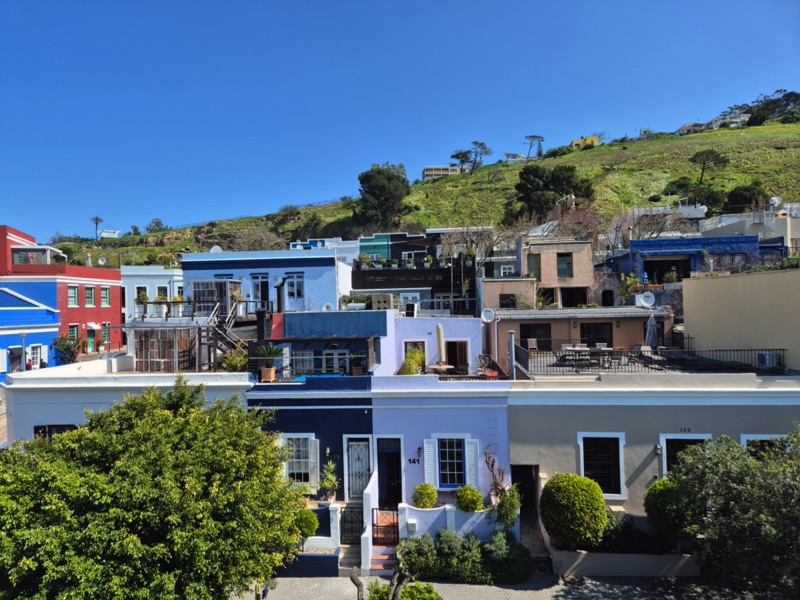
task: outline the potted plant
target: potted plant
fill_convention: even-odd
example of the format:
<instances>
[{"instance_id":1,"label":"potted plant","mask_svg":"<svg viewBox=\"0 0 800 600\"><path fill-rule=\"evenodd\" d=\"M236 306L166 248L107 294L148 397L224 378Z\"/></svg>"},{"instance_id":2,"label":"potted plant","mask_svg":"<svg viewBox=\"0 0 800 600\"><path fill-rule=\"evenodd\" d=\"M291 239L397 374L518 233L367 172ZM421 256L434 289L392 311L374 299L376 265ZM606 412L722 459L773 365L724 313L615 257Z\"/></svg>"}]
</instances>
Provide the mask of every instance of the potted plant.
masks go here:
<instances>
[{"instance_id":1,"label":"potted plant","mask_svg":"<svg viewBox=\"0 0 800 600\"><path fill-rule=\"evenodd\" d=\"M360 267L360 269L364 270L368 269L370 261L369 255L365 253L360 253L358 256L358 260Z\"/></svg>"},{"instance_id":2,"label":"potted plant","mask_svg":"<svg viewBox=\"0 0 800 600\"><path fill-rule=\"evenodd\" d=\"M323 501L330 503L335 500L336 493L340 486L340 480L336 474L336 462L329 460L323 468L319 482L319 487Z\"/></svg>"},{"instance_id":3,"label":"potted plant","mask_svg":"<svg viewBox=\"0 0 800 600\"><path fill-rule=\"evenodd\" d=\"M376 269L381 270L385 266L387 261L384 257L380 257L375 263Z\"/></svg>"},{"instance_id":4,"label":"potted plant","mask_svg":"<svg viewBox=\"0 0 800 600\"><path fill-rule=\"evenodd\" d=\"M398 269L399 263L398 259L392 259L391 264L391 268L394 269Z\"/></svg>"},{"instance_id":5,"label":"potted plant","mask_svg":"<svg viewBox=\"0 0 800 600\"><path fill-rule=\"evenodd\" d=\"M409 256L406 260L406 268L410 269L414 269L415 268L413 256Z\"/></svg>"},{"instance_id":6,"label":"potted plant","mask_svg":"<svg viewBox=\"0 0 800 600\"><path fill-rule=\"evenodd\" d=\"M359 356L354 356L350 358L351 374L353 376L363 376L364 374L363 357Z\"/></svg>"},{"instance_id":7,"label":"potted plant","mask_svg":"<svg viewBox=\"0 0 800 600\"><path fill-rule=\"evenodd\" d=\"M433 257L430 255L426 255L423 264L424 268L428 269L430 268L433 261Z\"/></svg>"},{"instance_id":8,"label":"potted plant","mask_svg":"<svg viewBox=\"0 0 800 600\"><path fill-rule=\"evenodd\" d=\"M170 311L172 316L181 317L183 314L183 298L179 293L173 296L170 307Z\"/></svg>"},{"instance_id":9,"label":"potted plant","mask_svg":"<svg viewBox=\"0 0 800 600\"><path fill-rule=\"evenodd\" d=\"M141 291L137 295L135 301L136 306L135 311L136 317L141 317L145 316L146 306L149 301L148 295L145 292Z\"/></svg>"},{"instance_id":10,"label":"potted plant","mask_svg":"<svg viewBox=\"0 0 800 600\"><path fill-rule=\"evenodd\" d=\"M160 294L153 300L156 304L156 308L157 316L164 317L166 313L167 305L166 307L167 298L164 294Z\"/></svg>"},{"instance_id":11,"label":"potted plant","mask_svg":"<svg viewBox=\"0 0 800 600\"><path fill-rule=\"evenodd\" d=\"M271 345L262 346L258 348L257 353L260 358L264 359L263 365L260 369L260 382L274 382L276 379L275 374L274 359L279 358L283 356L283 350L270 344Z\"/></svg>"},{"instance_id":12,"label":"potted plant","mask_svg":"<svg viewBox=\"0 0 800 600\"><path fill-rule=\"evenodd\" d=\"M472 267L474 263L475 255L476 257L476 252L474 248L469 248L466 253L465 258L465 266Z\"/></svg>"}]
</instances>

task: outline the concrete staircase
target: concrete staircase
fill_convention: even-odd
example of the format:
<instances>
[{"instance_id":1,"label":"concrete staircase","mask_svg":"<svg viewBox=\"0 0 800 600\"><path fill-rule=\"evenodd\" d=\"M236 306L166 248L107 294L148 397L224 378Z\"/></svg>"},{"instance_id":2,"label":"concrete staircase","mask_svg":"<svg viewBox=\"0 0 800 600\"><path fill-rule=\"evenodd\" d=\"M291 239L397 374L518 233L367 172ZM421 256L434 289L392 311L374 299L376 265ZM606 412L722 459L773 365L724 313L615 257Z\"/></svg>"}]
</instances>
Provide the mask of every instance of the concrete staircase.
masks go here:
<instances>
[{"instance_id":1,"label":"concrete staircase","mask_svg":"<svg viewBox=\"0 0 800 600\"><path fill-rule=\"evenodd\" d=\"M342 545L339 562L339 577L349 577L353 567L361 567L361 550L360 545Z\"/></svg>"},{"instance_id":2,"label":"concrete staircase","mask_svg":"<svg viewBox=\"0 0 800 600\"><path fill-rule=\"evenodd\" d=\"M370 574L378 576L389 576L393 571L399 562L396 550L396 546L382 546L374 545L370 563Z\"/></svg>"}]
</instances>

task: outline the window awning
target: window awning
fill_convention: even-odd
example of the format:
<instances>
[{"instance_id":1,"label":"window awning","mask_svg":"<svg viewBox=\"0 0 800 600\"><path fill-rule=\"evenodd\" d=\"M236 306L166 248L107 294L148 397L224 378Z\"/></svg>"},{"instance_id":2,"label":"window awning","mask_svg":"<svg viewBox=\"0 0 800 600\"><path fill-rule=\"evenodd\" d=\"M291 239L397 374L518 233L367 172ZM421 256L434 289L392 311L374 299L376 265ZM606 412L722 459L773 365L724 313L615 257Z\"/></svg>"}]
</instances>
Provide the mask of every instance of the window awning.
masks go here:
<instances>
[{"instance_id":1,"label":"window awning","mask_svg":"<svg viewBox=\"0 0 800 600\"><path fill-rule=\"evenodd\" d=\"M93 322L88 322L86 325L88 329L99 330L101 329L101 325L98 324Z\"/></svg>"}]
</instances>

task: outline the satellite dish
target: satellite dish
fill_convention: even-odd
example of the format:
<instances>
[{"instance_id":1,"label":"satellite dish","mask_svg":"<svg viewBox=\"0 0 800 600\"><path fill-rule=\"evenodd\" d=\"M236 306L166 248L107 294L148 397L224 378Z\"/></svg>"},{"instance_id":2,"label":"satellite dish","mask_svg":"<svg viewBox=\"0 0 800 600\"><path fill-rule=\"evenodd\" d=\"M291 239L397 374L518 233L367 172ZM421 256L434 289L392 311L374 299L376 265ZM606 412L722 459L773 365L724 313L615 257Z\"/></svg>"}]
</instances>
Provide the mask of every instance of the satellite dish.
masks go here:
<instances>
[{"instance_id":1,"label":"satellite dish","mask_svg":"<svg viewBox=\"0 0 800 600\"><path fill-rule=\"evenodd\" d=\"M220 253L222 252L222 248L220 246L216 245L214 245L210 250L211 253Z\"/></svg>"},{"instance_id":2,"label":"satellite dish","mask_svg":"<svg viewBox=\"0 0 800 600\"><path fill-rule=\"evenodd\" d=\"M640 295L640 301L643 306L648 308L652 307L655 303L655 297L653 293L649 292L645 292Z\"/></svg>"},{"instance_id":3,"label":"satellite dish","mask_svg":"<svg viewBox=\"0 0 800 600\"><path fill-rule=\"evenodd\" d=\"M481 314L481 318L482 322L486 323L490 323L495 319L496 315L495 311L490 308L485 308Z\"/></svg>"},{"instance_id":4,"label":"satellite dish","mask_svg":"<svg viewBox=\"0 0 800 600\"><path fill-rule=\"evenodd\" d=\"M98 264L102 266L106 264L106 260L104 257L100 257L98 260Z\"/></svg>"},{"instance_id":5,"label":"satellite dish","mask_svg":"<svg viewBox=\"0 0 800 600\"><path fill-rule=\"evenodd\" d=\"M322 308L323 311L325 312L329 312L334 310L334 306L332 304L328 303L326 303Z\"/></svg>"}]
</instances>

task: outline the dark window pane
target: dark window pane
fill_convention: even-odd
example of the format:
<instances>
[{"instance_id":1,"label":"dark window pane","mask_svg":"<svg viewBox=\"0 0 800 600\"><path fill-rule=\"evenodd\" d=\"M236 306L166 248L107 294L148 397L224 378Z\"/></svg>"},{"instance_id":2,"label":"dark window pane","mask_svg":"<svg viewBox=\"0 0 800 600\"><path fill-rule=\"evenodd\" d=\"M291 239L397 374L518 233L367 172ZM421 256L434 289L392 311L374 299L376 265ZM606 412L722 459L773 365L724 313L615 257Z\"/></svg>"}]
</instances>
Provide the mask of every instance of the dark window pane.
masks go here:
<instances>
[{"instance_id":1,"label":"dark window pane","mask_svg":"<svg viewBox=\"0 0 800 600\"><path fill-rule=\"evenodd\" d=\"M620 469L620 442L619 438L585 437L583 441L584 453L584 476L596 481L600 486L604 494L621 494Z\"/></svg>"}]
</instances>

